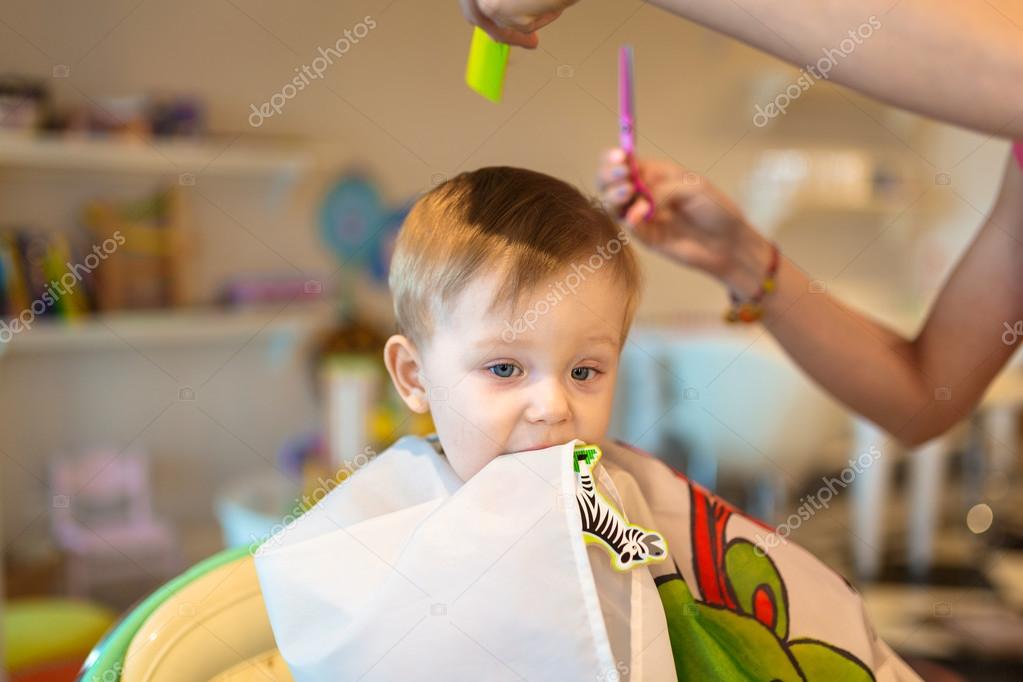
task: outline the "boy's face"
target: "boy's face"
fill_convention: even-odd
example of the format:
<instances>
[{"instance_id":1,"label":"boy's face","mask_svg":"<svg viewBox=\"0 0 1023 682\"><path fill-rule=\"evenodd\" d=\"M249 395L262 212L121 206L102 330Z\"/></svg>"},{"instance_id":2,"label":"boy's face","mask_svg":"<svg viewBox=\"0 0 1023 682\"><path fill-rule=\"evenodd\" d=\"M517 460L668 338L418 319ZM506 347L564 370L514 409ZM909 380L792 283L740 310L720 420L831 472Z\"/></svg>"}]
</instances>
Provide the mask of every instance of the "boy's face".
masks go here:
<instances>
[{"instance_id":1,"label":"boy's face","mask_svg":"<svg viewBox=\"0 0 1023 682\"><path fill-rule=\"evenodd\" d=\"M410 368L407 376L418 375L421 389L418 400L409 398L396 378L399 391L413 409L429 407L441 444L453 468L464 482L501 454L540 449L578 438L589 443L603 439L610 419L627 298L624 286L615 279L609 267L589 273L573 293L564 285L573 278L558 276L524 296L517 309L488 311L498 283L496 276L480 277L470 283L436 326L425 346L417 349L404 337L392 337L387 346L404 345L410 358L418 357L418 373ZM391 357L403 354L397 350L384 352L393 378L400 370Z\"/></svg>"}]
</instances>

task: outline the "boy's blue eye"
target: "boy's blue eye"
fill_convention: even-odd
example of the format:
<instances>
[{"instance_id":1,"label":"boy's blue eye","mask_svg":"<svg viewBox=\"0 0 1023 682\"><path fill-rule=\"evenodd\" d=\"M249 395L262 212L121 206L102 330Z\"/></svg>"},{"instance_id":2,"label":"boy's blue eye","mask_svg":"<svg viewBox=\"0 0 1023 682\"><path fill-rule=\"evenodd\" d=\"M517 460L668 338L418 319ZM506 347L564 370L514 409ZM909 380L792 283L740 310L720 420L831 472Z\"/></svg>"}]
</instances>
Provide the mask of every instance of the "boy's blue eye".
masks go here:
<instances>
[{"instance_id":1,"label":"boy's blue eye","mask_svg":"<svg viewBox=\"0 0 1023 682\"><path fill-rule=\"evenodd\" d=\"M510 363L498 363L487 368L491 373L500 378L510 378L516 369L516 366Z\"/></svg>"},{"instance_id":2,"label":"boy's blue eye","mask_svg":"<svg viewBox=\"0 0 1023 682\"><path fill-rule=\"evenodd\" d=\"M577 367L572 369L572 377L577 380L584 381L593 376L589 373L597 374L597 370L592 367Z\"/></svg>"}]
</instances>

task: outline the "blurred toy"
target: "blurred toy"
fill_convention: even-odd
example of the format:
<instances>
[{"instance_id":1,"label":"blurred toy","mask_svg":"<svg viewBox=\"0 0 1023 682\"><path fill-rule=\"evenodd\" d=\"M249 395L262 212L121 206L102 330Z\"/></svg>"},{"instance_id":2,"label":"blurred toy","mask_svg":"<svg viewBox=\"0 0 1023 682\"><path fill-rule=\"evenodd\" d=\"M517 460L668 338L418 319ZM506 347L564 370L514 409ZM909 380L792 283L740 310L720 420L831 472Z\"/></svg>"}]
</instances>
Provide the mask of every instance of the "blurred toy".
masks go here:
<instances>
[{"instance_id":1,"label":"blurred toy","mask_svg":"<svg viewBox=\"0 0 1023 682\"><path fill-rule=\"evenodd\" d=\"M369 265L369 273L375 283L382 285L387 285L390 263L398 233L411 207L412 201L384 216L380 224L376 247L373 252Z\"/></svg>"},{"instance_id":2,"label":"blurred toy","mask_svg":"<svg viewBox=\"0 0 1023 682\"><path fill-rule=\"evenodd\" d=\"M45 116L48 99L48 93L41 81L13 76L0 77L0 129L6 132L31 133L40 128Z\"/></svg>"},{"instance_id":3,"label":"blurred toy","mask_svg":"<svg viewBox=\"0 0 1023 682\"><path fill-rule=\"evenodd\" d=\"M90 109L90 129L95 132L118 135L130 138L144 139L150 135L150 124L148 118L149 100L144 94L103 97Z\"/></svg>"},{"instance_id":4,"label":"blurred toy","mask_svg":"<svg viewBox=\"0 0 1023 682\"><path fill-rule=\"evenodd\" d=\"M148 115L152 132L155 136L166 137L199 137L205 130L204 106L198 97L181 96L166 97L168 96L154 98L149 108Z\"/></svg>"},{"instance_id":5,"label":"blurred toy","mask_svg":"<svg viewBox=\"0 0 1023 682\"><path fill-rule=\"evenodd\" d=\"M270 276L247 276L234 278L225 284L220 297L225 304L239 306L282 302L306 302L324 299L324 291L320 281L298 276L284 275L272 275Z\"/></svg>"},{"instance_id":6,"label":"blurred toy","mask_svg":"<svg viewBox=\"0 0 1023 682\"><path fill-rule=\"evenodd\" d=\"M326 415L326 460L329 471L340 482L348 476L338 476L339 472L353 473L383 448L404 434L426 435L434 429L429 415L411 414L400 400L387 376L381 353L387 338L378 329L356 317L348 316L317 343L312 356L312 368L318 392L323 398Z\"/></svg>"},{"instance_id":7,"label":"blurred toy","mask_svg":"<svg viewBox=\"0 0 1023 682\"><path fill-rule=\"evenodd\" d=\"M370 181L358 175L344 177L328 191L321 208L321 235L324 241L334 252L339 261L345 264L358 266L366 262L373 248L377 229L382 217L381 201L376 188Z\"/></svg>"},{"instance_id":8,"label":"blurred toy","mask_svg":"<svg viewBox=\"0 0 1023 682\"><path fill-rule=\"evenodd\" d=\"M271 470L257 473L239 475L216 494L215 511L222 530L225 547L254 546L270 535L290 517L296 516L303 511L298 501L300 490L298 476L290 477L281 476L277 471Z\"/></svg>"},{"instance_id":9,"label":"blurred toy","mask_svg":"<svg viewBox=\"0 0 1023 682\"><path fill-rule=\"evenodd\" d=\"M149 577L154 571L170 576L180 567L181 555L177 540L170 526L155 517L152 510L147 461L141 453L101 449L70 457L54 457L50 465L50 484L54 503L52 526L56 546L68 555L68 589L72 595L85 596L93 585L131 577Z\"/></svg>"},{"instance_id":10,"label":"blurred toy","mask_svg":"<svg viewBox=\"0 0 1023 682\"><path fill-rule=\"evenodd\" d=\"M173 307L186 305L190 298L186 268L191 242L191 232L186 224L182 199L178 189L171 187L144 200L127 202L92 201L84 209L84 221L105 254L102 268L96 269L98 309L111 310Z\"/></svg>"},{"instance_id":11,"label":"blurred toy","mask_svg":"<svg viewBox=\"0 0 1023 682\"><path fill-rule=\"evenodd\" d=\"M327 358L322 370L324 375L327 415L327 435L331 465L338 469L356 467L369 458L372 451L369 432L371 410L379 399L384 378L380 371L379 361L371 355L339 354Z\"/></svg>"}]
</instances>

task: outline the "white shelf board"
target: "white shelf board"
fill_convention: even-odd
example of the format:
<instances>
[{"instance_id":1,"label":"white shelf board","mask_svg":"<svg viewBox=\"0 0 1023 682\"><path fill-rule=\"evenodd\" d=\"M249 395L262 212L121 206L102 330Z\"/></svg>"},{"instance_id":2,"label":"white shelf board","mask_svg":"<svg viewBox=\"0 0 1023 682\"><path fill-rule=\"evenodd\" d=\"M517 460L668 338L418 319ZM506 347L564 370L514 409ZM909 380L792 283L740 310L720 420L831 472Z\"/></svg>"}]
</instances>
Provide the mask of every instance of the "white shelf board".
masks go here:
<instances>
[{"instance_id":1,"label":"white shelf board","mask_svg":"<svg viewBox=\"0 0 1023 682\"><path fill-rule=\"evenodd\" d=\"M8 359L22 354L130 349L134 347L146 348L214 345L220 343L275 339L281 334L301 335L329 326L333 320L333 307L327 304L294 304L269 308L247 309L192 309L169 311L121 312L88 316L75 321L39 320L29 329L22 330L3 345Z\"/></svg>"},{"instance_id":2,"label":"white shelf board","mask_svg":"<svg viewBox=\"0 0 1023 682\"><path fill-rule=\"evenodd\" d=\"M256 141L251 139L226 137L197 140L160 140L128 141L99 137L50 137L0 133L0 168L27 168L32 169L157 174L177 176L181 174L250 176L298 173L309 164L309 156L298 144Z\"/></svg>"}]
</instances>

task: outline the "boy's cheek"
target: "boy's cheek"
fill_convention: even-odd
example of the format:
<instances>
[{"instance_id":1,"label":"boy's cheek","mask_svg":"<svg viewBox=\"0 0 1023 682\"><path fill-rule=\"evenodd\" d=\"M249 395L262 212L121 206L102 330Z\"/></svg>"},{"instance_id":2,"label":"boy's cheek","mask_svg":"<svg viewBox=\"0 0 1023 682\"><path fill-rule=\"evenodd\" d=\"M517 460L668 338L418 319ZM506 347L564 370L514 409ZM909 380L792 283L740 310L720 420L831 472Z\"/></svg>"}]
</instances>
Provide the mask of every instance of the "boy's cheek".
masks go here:
<instances>
[{"instance_id":1,"label":"boy's cheek","mask_svg":"<svg viewBox=\"0 0 1023 682\"><path fill-rule=\"evenodd\" d=\"M494 451L494 443L489 439L473 429L468 429L457 437L450 438L447 443L442 440L449 462L461 479L466 481L480 471L500 453Z\"/></svg>"}]
</instances>

